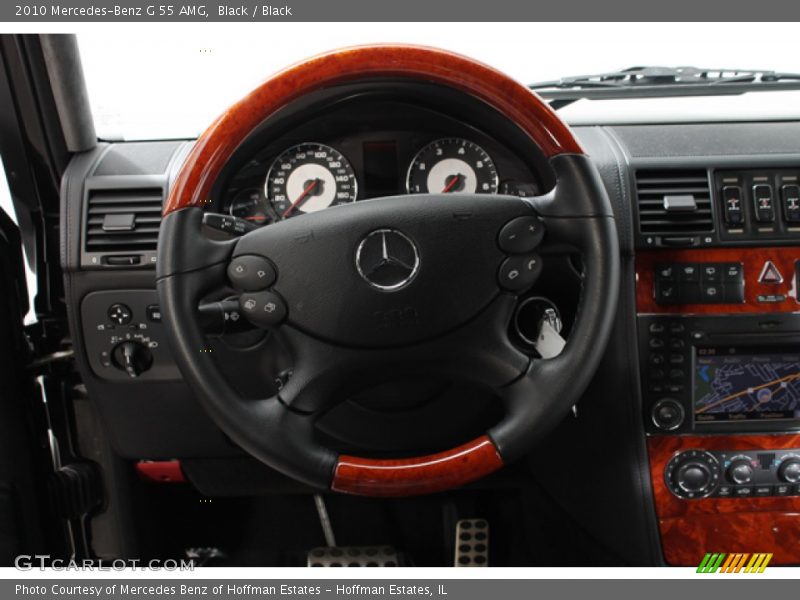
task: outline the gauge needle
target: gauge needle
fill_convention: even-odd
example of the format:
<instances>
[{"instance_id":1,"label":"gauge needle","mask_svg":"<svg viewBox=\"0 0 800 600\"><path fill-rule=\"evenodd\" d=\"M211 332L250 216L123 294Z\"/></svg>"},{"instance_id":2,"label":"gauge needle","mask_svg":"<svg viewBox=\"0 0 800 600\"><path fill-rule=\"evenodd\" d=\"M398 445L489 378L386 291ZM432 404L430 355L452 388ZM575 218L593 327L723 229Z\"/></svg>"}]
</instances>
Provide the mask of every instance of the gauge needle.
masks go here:
<instances>
[{"instance_id":1,"label":"gauge needle","mask_svg":"<svg viewBox=\"0 0 800 600\"><path fill-rule=\"evenodd\" d=\"M282 218L286 218L310 193L317 185L319 183L319 179L314 179L309 183L295 201L285 210L281 216Z\"/></svg>"},{"instance_id":2,"label":"gauge needle","mask_svg":"<svg viewBox=\"0 0 800 600\"><path fill-rule=\"evenodd\" d=\"M460 180L462 176L461 174L456 174L451 180L444 188L441 193L447 193L457 185L457 184Z\"/></svg>"}]
</instances>

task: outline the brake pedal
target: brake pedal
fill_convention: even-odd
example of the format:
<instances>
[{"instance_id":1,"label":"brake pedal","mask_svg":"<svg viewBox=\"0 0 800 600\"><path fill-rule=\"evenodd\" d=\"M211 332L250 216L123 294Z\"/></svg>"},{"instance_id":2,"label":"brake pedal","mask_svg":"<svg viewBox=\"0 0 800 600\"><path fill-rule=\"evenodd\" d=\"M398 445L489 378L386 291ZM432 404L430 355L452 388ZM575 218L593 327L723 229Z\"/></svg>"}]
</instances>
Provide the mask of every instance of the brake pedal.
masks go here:
<instances>
[{"instance_id":1,"label":"brake pedal","mask_svg":"<svg viewBox=\"0 0 800 600\"><path fill-rule=\"evenodd\" d=\"M400 556L392 546L367 546L365 547L320 547L312 549L308 554L307 566L312 567L399 567L401 560Z\"/></svg>"},{"instance_id":2,"label":"brake pedal","mask_svg":"<svg viewBox=\"0 0 800 600\"><path fill-rule=\"evenodd\" d=\"M489 560L489 523L484 519L461 519L456 523L455 538L455 546L454 567L487 567Z\"/></svg>"}]
</instances>

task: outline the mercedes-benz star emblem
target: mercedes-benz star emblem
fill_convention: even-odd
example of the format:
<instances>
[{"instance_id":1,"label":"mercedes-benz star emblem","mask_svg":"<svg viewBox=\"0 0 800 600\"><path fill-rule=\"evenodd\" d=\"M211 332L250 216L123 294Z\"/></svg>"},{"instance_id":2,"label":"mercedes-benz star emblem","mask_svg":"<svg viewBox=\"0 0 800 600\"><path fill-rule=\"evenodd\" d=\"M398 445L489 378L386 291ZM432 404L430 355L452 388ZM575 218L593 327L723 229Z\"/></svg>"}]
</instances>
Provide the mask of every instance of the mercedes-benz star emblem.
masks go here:
<instances>
[{"instance_id":1,"label":"mercedes-benz star emblem","mask_svg":"<svg viewBox=\"0 0 800 600\"><path fill-rule=\"evenodd\" d=\"M362 278L371 286L381 291L390 292L399 290L407 286L414 278L419 270L420 262L418 251L413 241L406 235L396 230L387 228L375 230L367 235L360 243L357 249L355 260L357 269Z\"/></svg>"}]
</instances>

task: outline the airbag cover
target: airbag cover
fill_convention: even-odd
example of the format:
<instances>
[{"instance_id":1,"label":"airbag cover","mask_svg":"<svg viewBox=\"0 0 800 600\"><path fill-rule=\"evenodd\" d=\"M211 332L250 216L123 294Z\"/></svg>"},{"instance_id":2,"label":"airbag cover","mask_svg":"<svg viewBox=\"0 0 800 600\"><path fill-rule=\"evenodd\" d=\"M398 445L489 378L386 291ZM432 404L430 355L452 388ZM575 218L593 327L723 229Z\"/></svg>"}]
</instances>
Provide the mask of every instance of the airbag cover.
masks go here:
<instances>
[{"instance_id":1,"label":"airbag cover","mask_svg":"<svg viewBox=\"0 0 800 600\"><path fill-rule=\"evenodd\" d=\"M288 219L247 234L239 242L233 255L262 255L274 263L278 274L273 288L288 304L288 323L312 335L342 345L362 347L386 347L416 343L445 333L472 319L498 295L497 271L505 255L497 246L498 231L512 218L533 213L529 205L517 197L493 195L441 194L402 196L362 201ZM383 252L389 255L389 264L379 265ZM381 230L388 233L386 251L382 246L384 238Z\"/></svg>"}]
</instances>

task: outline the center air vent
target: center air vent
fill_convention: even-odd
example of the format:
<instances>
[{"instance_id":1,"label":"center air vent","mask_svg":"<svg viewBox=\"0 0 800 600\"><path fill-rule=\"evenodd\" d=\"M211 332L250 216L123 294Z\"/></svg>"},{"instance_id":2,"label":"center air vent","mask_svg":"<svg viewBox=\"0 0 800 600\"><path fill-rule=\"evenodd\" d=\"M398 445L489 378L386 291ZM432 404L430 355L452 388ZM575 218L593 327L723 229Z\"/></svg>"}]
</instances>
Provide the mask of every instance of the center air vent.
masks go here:
<instances>
[{"instance_id":1,"label":"center air vent","mask_svg":"<svg viewBox=\"0 0 800 600\"><path fill-rule=\"evenodd\" d=\"M714 231L708 175L705 170L671 170L646 170L637 172L637 189L639 224L640 233L646 235L685 235L706 233Z\"/></svg>"},{"instance_id":2,"label":"center air vent","mask_svg":"<svg viewBox=\"0 0 800 600\"><path fill-rule=\"evenodd\" d=\"M158 188L111 190L93 190L89 193L86 220L85 251L92 253L139 253L152 252L156 250L162 206L162 190Z\"/></svg>"}]
</instances>

